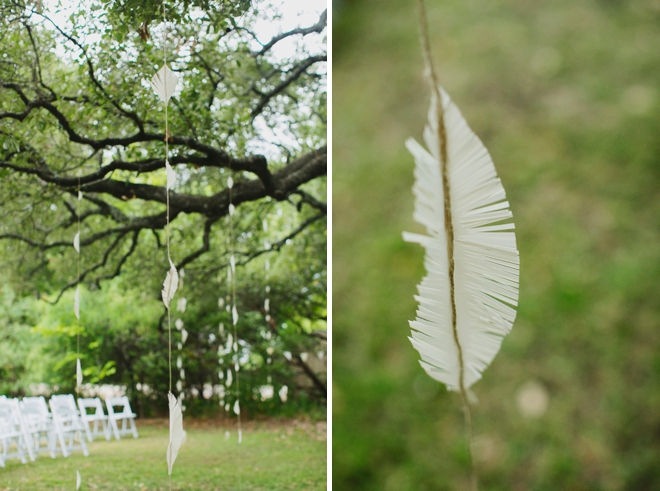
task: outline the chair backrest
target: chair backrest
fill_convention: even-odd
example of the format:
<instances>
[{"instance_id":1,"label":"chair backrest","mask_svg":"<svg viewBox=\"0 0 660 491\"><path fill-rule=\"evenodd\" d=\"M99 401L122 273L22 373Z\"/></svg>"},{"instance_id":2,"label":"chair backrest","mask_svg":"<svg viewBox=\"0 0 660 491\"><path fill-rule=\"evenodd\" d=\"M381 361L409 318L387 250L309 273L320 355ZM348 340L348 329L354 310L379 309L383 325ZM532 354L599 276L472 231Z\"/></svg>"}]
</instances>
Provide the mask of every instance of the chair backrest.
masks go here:
<instances>
[{"instance_id":1,"label":"chair backrest","mask_svg":"<svg viewBox=\"0 0 660 491\"><path fill-rule=\"evenodd\" d=\"M109 414L122 414L120 413L133 414L130 406L129 400L127 396L123 396L121 397L113 397L106 399L106 406L107 404ZM115 411L114 408L119 406L123 409L120 411Z\"/></svg>"},{"instance_id":2,"label":"chair backrest","mask_svg":"<svg viewBox=\"0 0 660 491\"><path fill-rule=\"evenodd\" d=\"M2 424L7 425L12 424L14 417L14 410L13 405L10 400L5 397L0 400L0 420Z\"/></svg>"},{"instance_id":3,"label":"chair backrest","mask_svg":"<svg viewBox=\"0 0 660 491\"><path fill-rule=\"evenodd\" d=\"M79 405L81 415L93 414L99 416L104 416L102 401L97 397L93 398L78 398L78 407ZM87 409L94 409L94 413L89 413Z\"/></svg>"},{"instance_id":4,"label":"chair backrest","mask_svg":"<svg viewBox=\"0 0 660 491\"><path fill-rule=\"evenodd\" d=\"M0 425L5 431L14 431L18 428L22 428L22 419L17 399L9 399L5 397L4 399L0 400Z\"/></svg>"},{"instance_id":5,"label":"chair backrest","mask_svg":"<svg viewBox=\"0 0 660 491\"><path fill-rule=\"evenodd\" d=\"M24 415L35 416L48 417L50 413L49 414L48 406L44 397L42 396L38 396L36 397L25 397L21 400L20 404L21 410Z\"/></svg>"},{"instance_id":6,"label":"chair backrest","mask_svg":"<svg viewBox=\"0 0 660 491\"><path fill-rule=\"evenodd\" d=\"M78 412L73 395L69 394L64 395L56 395L52 396L49 402L52 411L54 415L56 414L61 417L77 416Z\"/></svg>"},{"instance_id":7,"label":"chair backrest","mask_svg":"<svg viewBox=\"0 0 660 491\"><path fill-rule=\"evenodd\" d=\"M50 421L51 416L46 402L43 396L36 397L25 397L20 401L19 406L20 411L24 420L32 429L35 425L46 424Z\"/></svg>"}]
</instances>

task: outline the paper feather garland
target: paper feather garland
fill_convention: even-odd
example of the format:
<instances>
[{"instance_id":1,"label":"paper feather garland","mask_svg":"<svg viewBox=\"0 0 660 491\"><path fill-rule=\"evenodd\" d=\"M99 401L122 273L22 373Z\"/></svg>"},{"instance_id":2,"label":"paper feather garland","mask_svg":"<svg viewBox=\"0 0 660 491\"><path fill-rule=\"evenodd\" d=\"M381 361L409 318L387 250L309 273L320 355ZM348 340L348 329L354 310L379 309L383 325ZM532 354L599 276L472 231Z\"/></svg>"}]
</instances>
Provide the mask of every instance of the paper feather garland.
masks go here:
<instances>
[{"instance_id":1,"label":"paper feather garland","mask_svg":"<svg viewBox=\"0 0 660 491\"><path fill-rule=\"evenodd\" d=\"M167 274L163 284L162 293L162 298L165 306L168 310L170 307L170 303L174 296L177 290L178 286L179 279L177 269L170 259L170 269Z\"/></svg>"},{"instance_id":2,"label":"paper feather garland","mask_svg":"<svg viewBox=\"0 0 660 491\"><path fill-rule=\"evenodd\" d=\"M172 475L172 468L184 439L184 433L182 423L182 414L180 401L170 392L169 391L168 396L170 415L170 438L167 450L168 475Z\"/></svg>"},{"instance_id":3,"label":"paper feather garland","mask_svg":"<svg viewBox=\"0 0 660 491\"><path fill-rule=\"evenodd\" d=\"M404 240L418 243L426 249L425 265L427 273L418 287L419 295L415 297L419 304L416 320L410 322L412 333L410 340L421 356L421 365L431 377L445 384L449 390L460 391L465 398L468 390L480 378L499 350L504 336L510 332L515 316L518 297L519 257L512 223L501 223L512 218L502 185L497 175L490 155L444 90L440 87L432 95L427 127L423 134L428 151L411 138L405 144L415 159L415 200L414 219L426 227L427 235L404 233ZM438 93L443 101L438 105Z\"/></svg>"},{"instance_id":4,"label":"paper feather garland","mask_svg":"<svg viewBox=\"0 0 660 491\"><path fill-rule=\"evenodd\" d=\"M73 242L74 249L75 249L77 253L80 253L80 232L77 232L74 237Z\"/></svg>"},{"instance_id":5,"label":"paper feather garland","mask_svg":"<svg viewBox=\"0 0 660 491\"><path fill-rule=\"evenodd\" d=\"M77 358L76 363L76 378L77 390L79 390L83 380L83 375L82 370L81 363L79 358Z\"/></svg>"},{"instance_id":6,"label":"paper feather garland","mask_svg":"<svg viewBox=\"0 0 660 491\"><path fill-rule=\"evenodd\" d=\"M166 185L168 190L172 189L177 182L177 178L176 173L169 163L170 162L166 160L165 165L166 163L166 171L167 183Z\"/></svg>"},{"instance_id":7,"label":"paper feather garland","mask_svg":"<svg viewBox=\"0 0 660 491\"><path fill-rule=\"evenodd\" d=\"M76 490L79 490L81 486L82 482L81 476L78 470L76 472Z\"/></svg>"},{"instance_id":8,"label":"paper feather garland","mask_svg":"<svg viewBox=\"0 0 660 491\"><path fill-rule=\"evenodd\" d=\"M165 64L151 79L151 86L161 100L167 104L175 91L178 81L177 75L173 73L169 67Z\"/></svg>"}]
</instances>

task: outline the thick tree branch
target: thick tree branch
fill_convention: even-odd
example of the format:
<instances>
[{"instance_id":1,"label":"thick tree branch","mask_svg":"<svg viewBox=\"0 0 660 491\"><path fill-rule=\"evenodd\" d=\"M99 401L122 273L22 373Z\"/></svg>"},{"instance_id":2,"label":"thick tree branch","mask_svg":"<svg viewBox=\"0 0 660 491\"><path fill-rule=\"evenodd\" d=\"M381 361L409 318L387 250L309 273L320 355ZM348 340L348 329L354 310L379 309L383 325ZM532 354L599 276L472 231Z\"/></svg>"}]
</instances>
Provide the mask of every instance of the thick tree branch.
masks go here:
<instances>
[{"instance_id":1,"label":"thick tree branch","mask_svg":"<svg viewBox=\"0 0 660 491\"><path fill-rule=\"evenodd\" d=\"M280 34L274 37L267 43L263 47L256 55L263 55L273 47L278 42L288 37L295 35L302 35L304 36L311 33L320 33L327 27L327 8L321 15L318 22L314 25L307 28L297 28Z\"/></svg>"}]
</instances>

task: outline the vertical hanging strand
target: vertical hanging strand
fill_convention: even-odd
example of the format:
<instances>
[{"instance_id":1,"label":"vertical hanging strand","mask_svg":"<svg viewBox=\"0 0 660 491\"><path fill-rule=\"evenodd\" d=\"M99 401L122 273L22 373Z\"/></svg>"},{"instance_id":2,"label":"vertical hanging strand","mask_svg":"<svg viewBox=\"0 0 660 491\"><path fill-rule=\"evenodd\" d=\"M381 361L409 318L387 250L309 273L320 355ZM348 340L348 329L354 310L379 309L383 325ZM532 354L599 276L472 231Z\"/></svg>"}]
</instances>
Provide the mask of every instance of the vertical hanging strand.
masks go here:
<instances>
[{"instance_id":1,"label":"vertical hanging strand","mask_svg":"<svg viewBox=\"0 0 660 491\"><path fill-rule=\"evenodd\" d=\"M178 398L180 402L182 412L185 412L186 406L182 403L185 396L183 389L185 378L185 370L183 364L183 347L187 341L188 335L184 322L180 317L174 323L177 330L181 331L181 337L177 347L178 351L177 357L176 366L179 371L179 380L177 381L176 388L179 394ZM187 299L184 297L180 297L177 302L177 310L182 316L185 312L187 307ZM183 289L185 273L183 268L179 273L179 290Z\"/></svg>"},{"instance_id":2,"label":"vertical hanging strand","mask_svg":"<svg viewBox=\"0 0 660 491\"><path fill-rule=\"evenodd\" d=\"M172 475L172 468L183 440L184 433L182 423L181 401L172 394L172 348L171 315L170 305L178 287L178 273L171 257L170 242L170 191L176 183L176 175L169 163L169 143L170 137L168 115L168 103L176 88L178 77L167 67L167 19L165 9L165 5L163 1L163 17L164 21L163 44L163 67L152 77L151 84L155 92L164 103L165 127L165 137L166 201L166 226L165 230L166 238L167 257L170 267L163 284L162 298L167 311L168 333L168 357L169 383L168 402L170 414L170 436L167 451L168 475ZM172 481L170 476L170 490L172 487Z\"/></svg>"},{"instance_id":3,"label":"vertical hanging strand","mask_svg":"<svg viewBox=\"0 0 660 491\"><path fill-rule=\"evenodd\" d=\"M235 240L233 226L233 216L235 211L235 207L233 203L233 180L230 175L227 180L227 184L229 191L229 204L228 208L229 220L229 235L230 263L231 281L230 285L231 289L231 315L233 327L234 349L234 369L236 381L236 397L233 410L237 417L238 433L238 444L242 444L242 433L240 403L240 379L239 372L240 368L239 363L239 347L237 331L238 315L236 299L236 271L235 248Z\"/></svg>"},{"instance_id":4,"label":"vertical hanging strand","mask_svg":"<svg viewBox=\"0 0 660 491\"><path fill-rule=\"evenodd\" d=\"M270 306L270 264L269 259L266 259L264 266L265 272L265 286L264 313L266 324L266 331L264 337L269 341L269 345L267 348L267 358L268 372L269 372L267 380L268 385L272 385L272 365L272 355L274 352L274 348L271 341L272 335L270 329L271 325ZM272 248L268 236L268 222L265 218L262 223L264 233L267 237L264 241L264 248L267 252Z\"/></svg>"},{"instance_id":5,"label":"vertical hanging strand","mask_svg":"<svg viewBox=\"0 0 660 491\"><path fill-rule=\"evenodd\" d=\"M77 222L77 231L74 237L73 244L77 254L77 281L74 302L74 311L77 320L76 331L76 399L78 400L80 396L80 390L83 378L80 356L80 331L81 327L80 318L80 277L81 263L80 244L81 230L80 207L82 198L80 177L81 173L79 169L78 176L78 188L76 208ZM76 490L80 489L81 483L81 477L78 469L76 471ZM81 438L85 437L81 432Z\"/></svg>"}]
</instances>

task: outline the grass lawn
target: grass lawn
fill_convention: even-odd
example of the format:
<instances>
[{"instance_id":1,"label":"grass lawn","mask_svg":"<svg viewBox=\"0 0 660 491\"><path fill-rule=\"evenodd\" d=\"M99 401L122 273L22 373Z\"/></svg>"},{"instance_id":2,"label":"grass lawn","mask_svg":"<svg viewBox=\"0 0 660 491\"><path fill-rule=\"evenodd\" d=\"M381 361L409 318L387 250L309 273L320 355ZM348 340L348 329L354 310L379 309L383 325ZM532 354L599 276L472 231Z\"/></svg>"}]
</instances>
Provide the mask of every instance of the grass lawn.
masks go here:
<instances>
[{"instance_id":1,"label":"grass lawn","mask_svg":"<svg viewBox=\"0 0 660 491\"><path fill-rule=\"evenodd\" d=\"M171 485L167 474L166 451L168 440L167 420L138 421L139 439L127 438L117 441L97 440L89 446L90 455L86 458L79 452L66 459L59 457L54 460L43 454L34 462L24 465L16 460L8 461L6 469L0 469L0 490L75 490L75 470L79 470L82 476L82 490L138 490L142 491L171 490L326 490L326 441L325 422L316 424L297 420L273 422L255 422L244 425L242 446L238 447L235 427L209 423L183 422L188 436L180 451L173 470ZM230 430L230 438L226 439L226 430Z\"/></svg>"}]
</instances>

